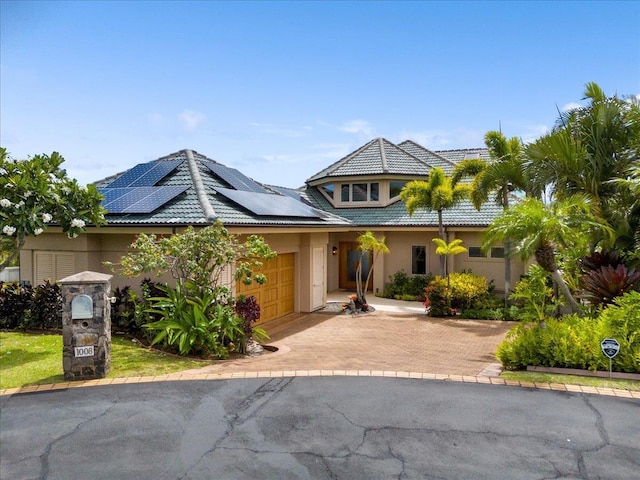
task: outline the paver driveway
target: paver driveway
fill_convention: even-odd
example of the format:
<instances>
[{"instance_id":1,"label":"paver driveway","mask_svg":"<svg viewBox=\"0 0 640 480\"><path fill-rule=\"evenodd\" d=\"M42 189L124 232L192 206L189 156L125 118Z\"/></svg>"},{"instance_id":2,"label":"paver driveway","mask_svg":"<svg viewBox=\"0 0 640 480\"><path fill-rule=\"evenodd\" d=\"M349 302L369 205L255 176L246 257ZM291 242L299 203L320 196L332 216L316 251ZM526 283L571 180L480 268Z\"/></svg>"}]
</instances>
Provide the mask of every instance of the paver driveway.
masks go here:
<instances>
[{"instance_id":1,"label":"paver driveway","mask_svg":"<svg viewBox=\"0 0 640 480\"><path fill-rule=\"evenodd\" d=\"M285 325L269 329L272 344L279 348L278 352L265 354L259 357L224 362L189 371L193 373L249 372L313 370L367 370L372 372L397 371L460 375L477 375L487 367L497 362L493 353L507 332L516 325L510 322L431 318L423 314L400 314L383 311L376 311L370 314L352 315L302 314Z\"/></svg>"}]
</instances>

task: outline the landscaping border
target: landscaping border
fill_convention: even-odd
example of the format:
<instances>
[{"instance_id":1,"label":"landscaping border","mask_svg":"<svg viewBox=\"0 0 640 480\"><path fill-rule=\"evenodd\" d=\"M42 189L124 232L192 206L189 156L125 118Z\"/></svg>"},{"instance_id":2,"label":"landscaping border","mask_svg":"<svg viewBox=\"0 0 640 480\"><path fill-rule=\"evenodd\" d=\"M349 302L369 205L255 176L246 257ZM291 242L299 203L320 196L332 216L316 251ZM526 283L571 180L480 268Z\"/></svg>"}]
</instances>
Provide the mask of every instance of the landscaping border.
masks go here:
<instances>
[{"instance_id":1,"label":"landscaping border","mask_svg":"<svg viewBox=\"0 0 640 480\"><path fill-rule=\"evenodd\" d=\"M527 366L527 371L546 373L561 374L583 376L594 377L609 378L610 373L606 371L594 371L579 369L562 368L552 367ZM640 381L640 374L617 372L611 372L611 378Z\"/></svg>"}]
</instances>

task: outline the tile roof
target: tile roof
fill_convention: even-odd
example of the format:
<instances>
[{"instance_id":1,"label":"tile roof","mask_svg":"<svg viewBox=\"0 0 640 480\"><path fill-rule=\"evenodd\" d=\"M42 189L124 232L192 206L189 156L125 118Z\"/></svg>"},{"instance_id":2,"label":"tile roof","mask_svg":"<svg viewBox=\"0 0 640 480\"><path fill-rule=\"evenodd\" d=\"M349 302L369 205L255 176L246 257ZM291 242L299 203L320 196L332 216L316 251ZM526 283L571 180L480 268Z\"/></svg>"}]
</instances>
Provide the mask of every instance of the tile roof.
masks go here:
<instances>
[{"instance_id":1,"label":"tile roof","mask_svg":"<svg viewBox=\"0 0 640 480\"><path fill-rule=\"evenodd\" d=\"M275 215L269 216L255 214L221 194L217 193L216 189L228 189L233 187L212 172L205 164L206 162L222 165L194 151L183 150L153 161L158 162L179 159L187 160L182 163L171 173L157 183L158 186L169 185L179 185L190 186L185 192L154 211L146 214L107 214L108 225L207 225L218 219L228 226L306 226L313 227L347 225L351 222L339 216L316 210L317 217L296 217ZM96 187L103 188L127 172L123 172L95 183ZM283 194L262 184L268 194L278 196Z\"/></svg>"},{"instance_id":2,"label":"tile roof","mask_svg":"<svg viewBox=\"0 0 640 480\"><path fill-rule=\"evenodd\" d=\"M412 155L420 159L433 167L439 167L443 169L447 175L451 175L454 165L455 167L455 162L448 159L410 140L403 141L398 146Z\"/></svg>"},{"instance_id":3,"label":"tile roof","mask_svg":"<svg viewBox=\"0 0 640 480\"><path fill-rule=\"evenodd\" d=\"M435 153L440 156L453 163L454 164L468 158L478 158L490 161L490 156L487 148L476 148L474 149L465 149L443 150L436 151Z\"/></svg>"},{"instance_id":4,"label":"tile roof","mask_svg":"<svg viewBox=\"0 0 640 480\"><path fill-rule=\"evenodd\" d=\"M317 187L307 186L304 194L310 203L316 207L335 215L339 215L351 221L354 226L368 227L381 226L408 227L438 227L437 211L417 210L412 217L407 212L404 202L398 201L384 207L334 208ZM478 211L469 201L465 201L455 207L443 211L443 222L446 227L462 226L481 227L489 225L502 211L501 207L492 202L488 202Z\"/></svg>"},{"instance_id":5,"label":"tile roof","mask_svg":"<svg viewBox=\"0 0 640 480\"><path fill-rule=\"evenodd\" d=\"M396 145L383 138L376 138L345 157L309 178L306 183L314 182L326 178L353 176L388 175L402 175L427 176L432 166Z\"/></svg>"}]
</instances>

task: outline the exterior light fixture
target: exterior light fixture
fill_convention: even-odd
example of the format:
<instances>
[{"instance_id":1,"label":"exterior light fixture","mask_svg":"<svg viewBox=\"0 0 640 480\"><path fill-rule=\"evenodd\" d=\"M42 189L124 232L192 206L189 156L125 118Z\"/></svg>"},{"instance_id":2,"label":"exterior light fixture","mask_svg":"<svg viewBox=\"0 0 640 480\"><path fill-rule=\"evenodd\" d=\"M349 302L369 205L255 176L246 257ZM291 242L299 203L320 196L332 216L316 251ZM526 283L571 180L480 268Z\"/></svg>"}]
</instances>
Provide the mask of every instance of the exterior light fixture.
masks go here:
<instances>
[{"instance_id":1,"label":"exterior light fixture","mask_svg":"<svg viewBox=\"0 0 640 480\"><path fill-rule=\"evenodd\" d=\"M337 255L338 251L338 248L335 246L333 246L332 249L332 255Z\"/></svg>"}]
</instances>

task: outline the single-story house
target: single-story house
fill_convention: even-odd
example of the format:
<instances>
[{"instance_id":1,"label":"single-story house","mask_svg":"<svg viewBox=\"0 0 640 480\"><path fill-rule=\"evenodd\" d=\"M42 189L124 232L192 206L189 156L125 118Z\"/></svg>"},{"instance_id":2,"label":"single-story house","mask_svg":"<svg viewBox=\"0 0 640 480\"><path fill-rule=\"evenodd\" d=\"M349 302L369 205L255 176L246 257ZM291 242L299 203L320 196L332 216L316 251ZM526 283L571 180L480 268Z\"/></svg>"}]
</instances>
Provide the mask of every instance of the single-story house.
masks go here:
<instances>
[{"instance_id":1,"label":"single-story house","mask_svg":"<svg viewBox=\"0 0 640 480\"><path fill-rule=\"evenodd\" d=\"M268 279L267 285L247 287L237 284L237 293L255 294L263 310L262 322L296 312L310 312L325 306L327 291L355 289L355 266L359 258L355 243L358 235L368 230L385 237L390 253L377 259L371 287L374 292L381 291L391 275L402 269L409 274L438 273L439 262L432 239L438 235L437 212L419 211L410 216L399 196L400 190L410 180L428 178L430 170L438 165L449 174L456 162L464 158L488 158L487 149L431 151L411 141L394 144L382 138L376 138L309 178L300 190L260 184L236 170L194 151L186 149L147 163L139 164L126 171L96 182L104 197L108 225L98 228L90 227L84 235L72 240L54 227L41 236L29 238L20 255L20 279L36 284L48 278L56 280L84 270L111 273L102 263L107 260L116 263L138 233L174 234L190 226L205 226L219 219L230 232L241 235L262 235L278 256L263 267ZM504 288L503 248L499 244L486 255L480 251L480 233L502 210L498 205L487 202L479 212L467 201L443 213L448 239L461 238L469 251L449 260L451 271L471 270L494 281L498 291ZM136 287L139 281L115 275L111 282L113 288L129 285ZM516 279L525 271L522 262L513 261L512 278Z\"/></svg>"}]
</instances>

